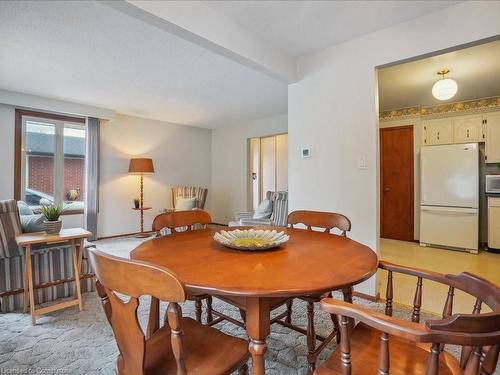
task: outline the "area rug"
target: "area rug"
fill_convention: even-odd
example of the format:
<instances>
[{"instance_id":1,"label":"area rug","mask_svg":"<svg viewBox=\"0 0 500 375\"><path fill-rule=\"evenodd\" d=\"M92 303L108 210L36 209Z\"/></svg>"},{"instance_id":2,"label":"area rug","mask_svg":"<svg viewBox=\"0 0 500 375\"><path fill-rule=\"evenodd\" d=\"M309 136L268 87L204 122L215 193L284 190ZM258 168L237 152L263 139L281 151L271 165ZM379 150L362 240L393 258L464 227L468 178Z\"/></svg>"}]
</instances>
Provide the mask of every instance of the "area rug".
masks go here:
<instances>
[{"instance_id":1,"label":"area rug","mask_svg":"<svg viewBox=\"0 0 500 375\"><path fill-rule=\"evenodd\" d=\"M78 312L76 308L70 308L42 316L37 319L38 324L33 328L29 314L13 313L0 315L0 374L113 374L117 352L117 348L112 331L103 312L99 299L95 293L84 293L84 311ZM267 340L268 350L266 357L266 374L307 374L307 351L305 336L276 324L271 327L271 333ZM128 253L142 241L134 238L124 238L96 242L98 248L118 256L128 257ZM319 334L327 335L333 329L329 315L319 310L318 305L315 311L316 326ZM307 322L305 303L295 300L292 321L305 327ZM247 338L244 330L228 322L223 322L215 326L230 335ZM149 306L149 297L142 297L138 313L141 326L145 328ZM240 315L235 308L215 299L214 308L238 319ZM355 298L355 303L379 311L383 311L384 305ZM411 313L410 309L396 304L395 316L407 319ZM194 317L194 304L189 301L182 305L184 315ZM331 342L319 357L318 363L326 359L335 347L335 343ZM455 355L459 354L455 348L448 348ZM427 319L435 316L423 314L422 318ZM163 314L167 306L162 303L161 308Z\"/></svg>"}]
</instances>

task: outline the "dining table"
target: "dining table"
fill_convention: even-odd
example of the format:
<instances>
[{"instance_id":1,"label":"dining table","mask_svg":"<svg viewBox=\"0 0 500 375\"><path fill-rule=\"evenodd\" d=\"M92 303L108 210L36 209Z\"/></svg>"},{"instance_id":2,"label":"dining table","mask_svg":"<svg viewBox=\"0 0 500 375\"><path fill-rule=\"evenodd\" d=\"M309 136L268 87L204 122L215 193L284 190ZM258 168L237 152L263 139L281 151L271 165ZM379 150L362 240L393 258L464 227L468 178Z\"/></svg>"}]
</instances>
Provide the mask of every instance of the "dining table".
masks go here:
<instances>
[{"instance_id":1,"label":"dining table","mask_svg":"<svg viewBox=\"0 0 500 375\"><path fill-rule=\"evenodd\" d=\"M266 339L270 333L270 301L276 297L295 297L320 294L336 290L346 290L366 280L376 273L378 262L377 254L367 246L343 236L297 228L266 227L261 229L282 231L289 235L289 240L284 244L274 249L255 251L244 251L227 248L213 239L218 229L208 228L158 237L144 242L131 252L131 259L144 261L168 268L184 283L188 295L203 295L240 297L246 304L246 329L249 340L249 350L252 360L252 374L265 374L265 365Z\"/></svg>"}]
</instances>

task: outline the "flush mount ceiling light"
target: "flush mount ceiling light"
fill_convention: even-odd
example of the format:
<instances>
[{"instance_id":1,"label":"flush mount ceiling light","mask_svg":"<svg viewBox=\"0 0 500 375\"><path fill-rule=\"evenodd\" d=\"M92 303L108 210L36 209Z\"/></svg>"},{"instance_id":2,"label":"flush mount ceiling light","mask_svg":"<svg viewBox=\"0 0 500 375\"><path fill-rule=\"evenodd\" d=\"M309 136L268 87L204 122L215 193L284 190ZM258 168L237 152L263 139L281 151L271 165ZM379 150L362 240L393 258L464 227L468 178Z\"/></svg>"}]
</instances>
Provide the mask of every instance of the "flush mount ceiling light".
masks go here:
<instances>
[{"instance_id":1,"label":"flush mount ceiling light","mask_svg":"<svg viewBox=\"0 0 500 375\"><path fill-rule=\"evenodd\" d=\"M432 94L436 99L441 100L447 100L453 97L456 93L458 88L457 84L454 80L449 78L445 79L445 75L451 71L448 69L443 69L436 73L443 77L433 85L432 90Z\"/></svg>"}]
</instances>

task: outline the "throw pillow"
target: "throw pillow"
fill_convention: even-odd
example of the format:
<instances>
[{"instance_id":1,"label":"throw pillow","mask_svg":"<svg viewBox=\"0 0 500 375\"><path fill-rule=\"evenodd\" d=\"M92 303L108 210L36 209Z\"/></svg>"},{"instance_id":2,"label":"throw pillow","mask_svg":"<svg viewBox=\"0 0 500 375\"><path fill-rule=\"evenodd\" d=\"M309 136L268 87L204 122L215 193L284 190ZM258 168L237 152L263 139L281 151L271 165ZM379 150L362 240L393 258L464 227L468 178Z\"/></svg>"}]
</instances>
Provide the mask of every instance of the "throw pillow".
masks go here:
<instances>
[{"instance_id":1,"label":"throw pillow","mask_svg":"<svg viewBox=\"0 0 500 375\"><path fill-rule=\"evenodd\" d=\"M38 232L43 231L45 230L44 223L45 217L41 214L34 214L32 215L20 215L20 219L22 231L24 233Z\"/></svg>"},{"instance_id":2,"label":"throw pillow","mask_svg":"<svg viewBox=\"0 0 500 375\"><path fill-rule=\"evenodd\" d=\"M177 211L186 211L191 210L196 207L197 202L197 198L194 197L190 198L176 197L175 207Z\"/></svg>"},{"instance_id":3,"label":"throw pillow","mask_svg":"<svg viewBox=\"0 0 500 375\"><path fill-rule=\"evenodd\" d=\"M254 220L255 219L267 219L271 217L272 213L272 203L267 198L260 203L258 207L255 211L253 215Z\"/></svg>"},{"instance_id":4,"label":"throw pillow","mask_svg":"<svg viewBox=\"0 0 500 375\"><path fill-rule=\"evenodd\" d=\"M21 215L33 215L34 213L33 211L26 202L22 201L18 201L17 203L20 216Z\"/></svg>"}]
</instances>

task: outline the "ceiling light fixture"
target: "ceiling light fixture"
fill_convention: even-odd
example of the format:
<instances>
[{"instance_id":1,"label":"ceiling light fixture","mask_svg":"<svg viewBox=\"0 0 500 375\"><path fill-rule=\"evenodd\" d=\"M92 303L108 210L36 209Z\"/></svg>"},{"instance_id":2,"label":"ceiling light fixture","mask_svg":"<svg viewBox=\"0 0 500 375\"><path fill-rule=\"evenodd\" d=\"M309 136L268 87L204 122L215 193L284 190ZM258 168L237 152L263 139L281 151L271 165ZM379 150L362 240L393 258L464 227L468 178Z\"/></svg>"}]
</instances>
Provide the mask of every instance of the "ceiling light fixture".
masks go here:
<instances>
[{"instance_id":1,"label":"ceiling light fixture","mask_svg":"<svg viewBox=\"0 0 500 375\"><path fill-rule=\"evenodd\" d=\"M436 73L443 77L433 85L432 90L432 94L436 99L441 100L447 100L455 96L457 92L458 88L457 83L452 79L446 78L445 80L445 75L451 71L448 69L443 69Z\"/></svg>"}]
</instances>

